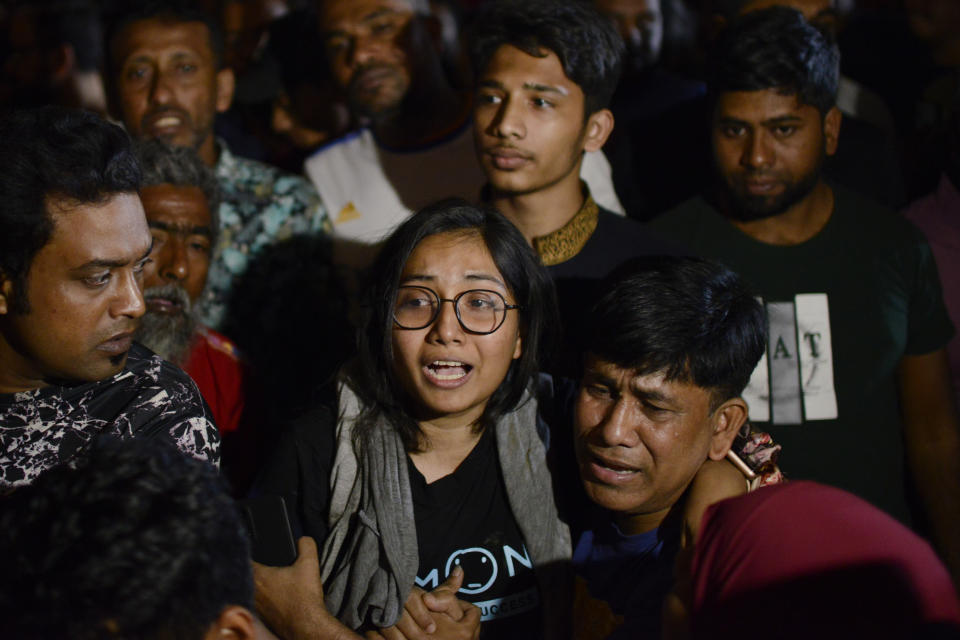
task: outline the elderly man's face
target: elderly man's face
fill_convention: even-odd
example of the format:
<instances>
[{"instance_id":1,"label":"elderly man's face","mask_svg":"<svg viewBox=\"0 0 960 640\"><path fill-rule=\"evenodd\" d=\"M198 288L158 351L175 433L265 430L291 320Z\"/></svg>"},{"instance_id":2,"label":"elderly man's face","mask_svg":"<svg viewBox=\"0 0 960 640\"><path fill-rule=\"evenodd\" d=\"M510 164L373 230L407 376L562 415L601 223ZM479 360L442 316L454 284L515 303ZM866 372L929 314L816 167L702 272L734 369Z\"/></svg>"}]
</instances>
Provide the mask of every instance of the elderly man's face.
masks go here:
<instances>
[{"instance_id":1,"label":"elderly man's face","mask_svg":"<svg viewBox=\"0 0 960 640\"><path fill-rule=\"evenodd\" d=\"M141 289L144 267L151 249L151 240L139 197L135 194L116 194L105 203L83 205L48 199L47 205L54 223L50 241L35 255L28 272L25 291L16 291L13 281L0 279L0 363L4 384L0 392L25 390L60 382L80 382L101 380L117 373L123 368L139 320L145 310ZM14 312L11 303L15 296L27 310Z\"/></svg>"},{"instance_id":2,"label":"elderly man's face","mask_svg":"<svg viewBox=\"0 0 960 640\"><path fill-rule=\"evenodd\" d=\"M199 187L162 184L142 188L141 196L153 241L151 260L146 266L144 280L147 311L137 335L138 340L168 360L180 363L188 350L196 324L191 307L203 291L211 257L213 232L210 212L206 197Z\"/></svg>"},{"instance_id":3,"label":"elderly man's face","mask_svg":"<svg viewBox=\"0 0 960 640\"><path fill-rule=\"evenodd\" d=\"M216 159L213 125L216 113L225 111L230 105L233 92L233 73L228 69L218 70L207 26L201 22L181 22L153 18L135 22L125 27L111 42L115 93L120 115L131 134L140 138L158 138L170 144L194 148L206 163L212 165Z\"/></svg>"},{"instance_id":4,"label":"elderly man's face","mask_svg":"<svg viewBox=\"0 0 960 640\"><path fill-rule=\"evenodd\" d=\"M422 25L409 4L403 0L332 0L320 4L319 25L334 79L346 92L352 107L363 115L376 118L395 112L401 105L412 83L418 49L431 44L424 37Z\"/></svg>"}]
</instances>

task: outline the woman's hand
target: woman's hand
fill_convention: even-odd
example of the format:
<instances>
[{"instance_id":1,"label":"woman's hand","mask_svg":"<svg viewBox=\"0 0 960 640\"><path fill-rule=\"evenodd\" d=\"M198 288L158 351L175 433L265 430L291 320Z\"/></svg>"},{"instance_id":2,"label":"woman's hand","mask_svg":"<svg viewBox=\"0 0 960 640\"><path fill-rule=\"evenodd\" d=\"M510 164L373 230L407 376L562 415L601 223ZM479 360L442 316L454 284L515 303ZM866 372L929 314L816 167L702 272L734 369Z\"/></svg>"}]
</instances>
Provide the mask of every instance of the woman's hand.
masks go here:
<instances>
[{"instance_id":1,"label":"woman's hand","mask_svg":"<svg viewBox=\"0 0 960 640\"><path fill-rule=\"evenodd\" d=\"M472 640L479 637L480 621L479 609L471 604L456 598L456 594L463 582L463 569L457 565L445 582L431 592L426 592L414 586L405 604L404 612L395 626L365 633L367 640L424 640L433 639Z\"/></svg>"}]
</instances>

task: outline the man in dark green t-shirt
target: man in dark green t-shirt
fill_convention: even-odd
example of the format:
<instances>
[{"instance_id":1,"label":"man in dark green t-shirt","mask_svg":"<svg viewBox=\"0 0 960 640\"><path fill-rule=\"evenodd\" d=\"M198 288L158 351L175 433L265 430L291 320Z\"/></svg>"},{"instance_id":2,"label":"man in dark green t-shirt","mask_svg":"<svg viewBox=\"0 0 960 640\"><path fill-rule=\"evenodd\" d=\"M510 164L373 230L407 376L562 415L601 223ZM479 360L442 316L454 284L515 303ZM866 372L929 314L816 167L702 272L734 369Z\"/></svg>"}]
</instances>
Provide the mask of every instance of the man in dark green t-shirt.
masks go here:
<instances>
[{"instance_id":1,"label":"man in dark green t-shirt","mask_svg":"<svg viewBox=\"0 0 960 640\"><path fill-rule=\"evenodd\" d=\"M834 47L794 9L775 8L747 14L719 37L708 84L713 103L712 140L717 187L710 200L695 198L661 217L653 225L702 256L718 259L742 274L764 300L769 323L769 346L745 393L752 417L784 447L779 464L786 474L833 484L854 492L909 523L916 514L927 518L932 536L956 577L960 576L960 431L950 387L944 346L954 331L945 311L931 251L919 231L889 210L824 182L821 173L823 159L837 150L841 116L835 105L838 61ZM920 500L914 509L909 486L914 487Z\"/></svg>"}]
</instances>

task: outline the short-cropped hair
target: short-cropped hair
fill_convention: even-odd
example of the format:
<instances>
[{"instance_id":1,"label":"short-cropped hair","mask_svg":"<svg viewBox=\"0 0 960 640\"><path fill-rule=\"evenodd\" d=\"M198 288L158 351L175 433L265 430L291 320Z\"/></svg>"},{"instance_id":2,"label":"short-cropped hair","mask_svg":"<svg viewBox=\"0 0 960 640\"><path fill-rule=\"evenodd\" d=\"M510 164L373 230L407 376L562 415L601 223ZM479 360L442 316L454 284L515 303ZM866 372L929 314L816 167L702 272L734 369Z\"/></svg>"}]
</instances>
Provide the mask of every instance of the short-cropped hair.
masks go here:
<instances>
[{"instance_id":1,"label":"short-cropped hair","mask_svg":"<svg viewBox=\"0 0 960 640\"><path fill-rule=\"evenodd\" d=\"M114 84L113 77L117 66L121 61L115 59L112 48L115 39L122 31L135 22L154 19L177 23L188 22L201 22L207 27L210 47L216 69L220 69L224 62L224 52L225 48L223 32L218 20L193 0L123 0L111 4L110 8L104 12L107 71L107 84Z\"/></svg>"},{"instance_id":2,"label":"short-cropped hair","mask_svg":"<svg viewBox=\"0 0 960 640\"><path fill-rule=\"evenodd\" d=\"M0 627L3 637L32 638L158 640L200 640L228 605L251 607L253 590L248 539L239 514L214 466L188 457L164 441L106 438L96 442L75 468L60 465L0 502Z\"/></svg>"},{"instance_id":3,"label":"short-cropped hair","mask_svg":"<svg viewBox=\"0 0 960 640\"><path fill-rule=\"evenodd\" d=\"M607 107L619 80L625 47L622 40L610 21L601 15L592 4L578 0L500 0L484 8L475 19L470 38L470 53L476 77L481 77L491 58L501 46L511 45L532 56L545 57L544 49L557 55L567 77L578 85L585 95L585 111L586 116Z\"/></svg>"},{"instance_id":4,"label":"short-cropped hair","mask_svg":"<svg viewBox=\"0 0 960 640\"><path fill-rule=\"evenodd\" d=\"M635 370L639 375L662 373L667 380L692 383L711 392L715 405L742 393L766 348L766 321L763 309L737 274L722 265L696 258L658 256L636 259L620 268L603 283L600 297L589 314L583 337L585 351L625 369Z\"/></svg>"},{"instance_id":5,"label":"short-cropped hair","mask_svg":"<svg viewBox=\"0 0 960 640\"><path fill-rule=\"evenodd\" d=\"M839 80L839 52L826 35L808 22L799 11L785 7L772 7L767 9L752 11L735 19L719 35L711 53L708 74L708 90L715 99L720 93L734 91L754 91L774 89L786 95L796 95L801 103L814 106L823 114L835 105Z\"/></svg>"},{"instance_id":6,"label":"short-cropped hair","mask_svg":"<svg viewBox=\"0 0 960 640\"><path fill-rule=\"evenodd\" d=\"M221 197L219 183L214 173L200 158L193 148L169 145L157 139L149 139L135 142L135 151L143 172L142 188L167 184L179 187L196 187L202 190L210 211L212 234L216 235L219 225L218 209Z\"/></svg>"},{"instance_id":7,"label":"short-cropped hair","mask_svg":"<svg viewBox=\"0 0 960 640\"><path fill-rule=\"evenodd\" d=\"M48 201L54 198L81 205L105 203L118 193L135 193L140 188L141 174L129 137L123 129L89 112L54 106L11 112L0 117L0 209L0 274L15 283L14 310L26 311L29 307L25 295L27 275L34 256L49 241L53 231L53 220L48 210Z\"/></svg>"}]
</instances>

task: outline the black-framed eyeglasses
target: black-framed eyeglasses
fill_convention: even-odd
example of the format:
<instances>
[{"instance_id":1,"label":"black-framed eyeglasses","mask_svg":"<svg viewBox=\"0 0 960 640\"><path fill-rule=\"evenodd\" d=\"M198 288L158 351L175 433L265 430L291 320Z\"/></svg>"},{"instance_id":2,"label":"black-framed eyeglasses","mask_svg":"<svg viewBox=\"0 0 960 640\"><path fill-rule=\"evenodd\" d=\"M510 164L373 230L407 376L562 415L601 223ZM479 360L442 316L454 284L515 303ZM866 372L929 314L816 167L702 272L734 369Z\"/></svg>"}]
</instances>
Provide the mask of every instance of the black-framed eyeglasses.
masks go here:
<instances>
[{"instance_id":1,"label":"black-framed eyeglasses","mask_svg":"<svg viewBox=\"0 0 960 640\"><path fill-rule=\"evenodd\" d=\"M453 303L456 316L462 328L469 333L485 335L495 332L502 326L509 310L520 309L520 305L509 305L500 293L491 290L477 289L464 291L451 299L440 298L436 292L426 287L405 285L398 288L397 295L393 309L393 318L399 328L413 330L422 329L432 324L439 314L440 306L444 301Z\"/></svg>"}]
</instances>

